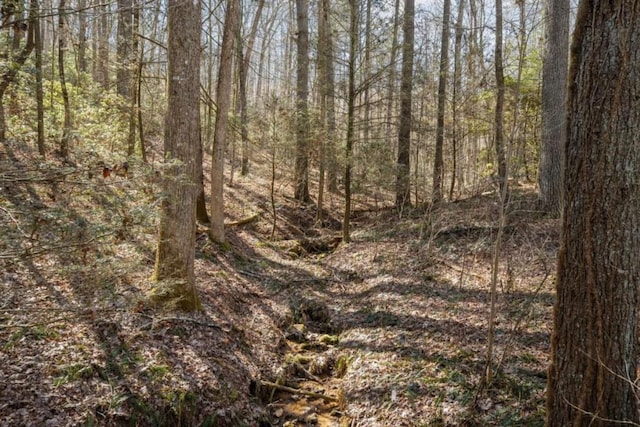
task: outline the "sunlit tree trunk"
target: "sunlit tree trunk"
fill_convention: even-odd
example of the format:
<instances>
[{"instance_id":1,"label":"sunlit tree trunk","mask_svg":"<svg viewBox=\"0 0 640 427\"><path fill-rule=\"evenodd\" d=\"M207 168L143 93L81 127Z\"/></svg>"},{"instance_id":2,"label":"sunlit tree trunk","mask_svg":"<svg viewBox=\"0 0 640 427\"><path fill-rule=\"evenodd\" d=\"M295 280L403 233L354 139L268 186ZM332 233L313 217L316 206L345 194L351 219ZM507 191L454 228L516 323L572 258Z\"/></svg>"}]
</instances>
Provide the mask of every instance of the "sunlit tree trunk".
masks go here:
<instances>
[{"instance_id":1,"label":"sunlit tree trunk","mask_svg":"<svg viewBox=\"0 0 640 427\"><path fill-rule=\"evenodd\" d=\"M309 69L309 46L308 23L308 4L307 0L296 0L297 42L296 114L296 155L294 179L295 189L294 195L295 199L307 203L310 199L308 182L309 178L308 163L309 163L308 156L309 133L308 124L308 91Z\"/></svg>"},{"instance_id":2,"label":"sunlit tree trunk","mask_svg":"<svg viewBox=\"0 0 640 427\"><path fill-rule=\"evenodd\" d=\"M199 77L200 55L200 1L168 0L168 103L165 124L164 148L166 165L163 182L165 197L162 201L154 277L158 283L151 296L152 300L175 309L190 311L200 309L200 303L195 284L194 266L196 225L195 214L197 191L197 153L200 142L200 111L199 106L200 92Z\"/></svg>"},{"instance_id":3,"label":"sunlit tree trunk","mask_svg":"<svg viewBox=\"0 0 640 427\"><path fill-rule=\"evenodd\" d=\"M217 88L217 107L214 133L211 181L211 220L210 237L216 242L225 243L224 222L224 164L229 111L231 106L231 87L233 79L232 70L234 43L239 22L239 5L238 0L229 0L227 8L223 33Z\"/></svg>"},{"instance_id":4,"label":"sunlit tree trunk","mask_svg":"<svg viewBox=\"0 0 640 427\"><path fill-rule=\"evenodd\" d=\"M551 362L548 378L548 426L608 426L639 425L637 377L638 335L638 285L640 281L640 179L638 173L640 165L640 110L637 103L640 90L640 50L632 46L640 39L640 16L637 2L628 0L604 1L597 0L580 2L571 51L571 67L569 73L566 162L561 243L558 265Z\"/></svg>"}]
</instances>

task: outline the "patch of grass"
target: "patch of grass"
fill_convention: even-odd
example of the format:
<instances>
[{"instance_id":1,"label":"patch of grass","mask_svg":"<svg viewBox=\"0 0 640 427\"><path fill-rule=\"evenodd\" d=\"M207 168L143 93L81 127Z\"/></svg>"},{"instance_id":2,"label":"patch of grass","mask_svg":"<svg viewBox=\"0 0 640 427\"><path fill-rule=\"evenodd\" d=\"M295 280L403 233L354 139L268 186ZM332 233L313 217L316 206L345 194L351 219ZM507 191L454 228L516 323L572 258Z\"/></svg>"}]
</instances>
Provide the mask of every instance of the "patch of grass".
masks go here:
<instances>
[{"instance_id":1,"label":"patch of grass","mask_svg":"<svg viewBox=\"0 0 640 427\"><path fill-rule=\"evenodd\" d=\"M348 355L341 355L336 359L335 375L337 378L341 378L345 376L349 366L353 362L353 357Z\"/></svg>"},{"instance_id":2,"label":"patch of grass","mask_svg":"<svg viewBox=\"0 0 640 427\"><path fill-rule=\"evenodd\" d=\"M147 372L150 378L154 381L159 381L165 377L166 375L170 373L170 368L166 365L161 364L159 365L153 365L148 368L146 372Z\"/></svg>"},{"instance_id":3,"label":"patch of grass","mask_svg":"<svg viewBox=\"0 0 640 427\"><path fill-rule=\"evenodd\" d=\"M54 387L58 387L64 384L82 379L91 378L94 374L94 370L92 366L81 363L76 363L64 366L63 366L55 370L57 375L54 379L53 383Z\"/></svg>"},{"instance_id":4,"label":"patch of grass","mask_svg":"<svg viewBox=\"0 0 640 427\"><path fill-rule=\"evenodd\" d=\"M48 339L57 339L61 336L57 331L45 325L34 325L32 326L27 326L21 327L11 335L7 341L3 346L4 350L12 349L15 345L15 344L26 338L30 337L36 340L40 341Z\"/></svg>"}]
</instances>

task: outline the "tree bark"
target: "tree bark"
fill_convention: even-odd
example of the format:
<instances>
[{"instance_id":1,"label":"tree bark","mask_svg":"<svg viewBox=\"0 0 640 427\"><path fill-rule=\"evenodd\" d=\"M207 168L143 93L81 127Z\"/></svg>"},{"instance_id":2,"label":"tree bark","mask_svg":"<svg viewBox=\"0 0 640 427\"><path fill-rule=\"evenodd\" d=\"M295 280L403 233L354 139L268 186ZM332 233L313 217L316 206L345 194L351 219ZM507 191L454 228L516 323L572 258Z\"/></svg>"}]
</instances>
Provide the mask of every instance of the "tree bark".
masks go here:
<instances>
[{"instance_id":1,"label":"tree bark","mask_svg":"<svg viewBox=\"0 0 640 427\"><path fill-rule=\"evenodd\" d=\"M400 115L398 137L398 150L396 178L396 194L395 205L399 210L411 205L410 194L410 141L412 122L412 99L413 55L414 33L414 0L405 0L405 5L403 29L404 38L402 51L403 53L400 98Z\"/></svg>"},{"instance_id":2,"label":"tree bark","mask_svg":"<svg viewBox=\"0 0 640 427\"><path fill-rule=\"evenodd\" d=\"M443 197L443 155L444 133L444 121L446 101L446 87L448 78L449 58L450 18L451 0L444 0L443 11L443 22L441 44L439 74L438 97L435 153L433 175L432 202L435 204L441 202Z\"/></svg>"},{"instance_id":3,"label":"tree bark","mask_svg":"<svg viewBox=\"0 0 640 427\"><path fill-rule=\"evenodd\" d=\"M552 349L547 398L549 426L591 426L636 425L640 422L637 397L637 339L640 236L640 110L637 105L637 95L640 91L640 51L632 46L640 37L640 17L636 2L625 0L609 2L595 0L580 2L571 52L571 67L569 73L566 162L561 247L559 255Z\"/></svg>"},{"instance_id":4,"label":"tree bark","mask_svg":"<svg viewBox=\"0 0 640 427\"><path fill-rule=\"evenodd\" d=\"M217 88L217 107L214 133L211 181L211 220L210 237L216 242L225 243L224 222L224 163L228 122L228 114L231 104L232 67L234 43L239 22L239 0L229 0L224 25Z\"/></svg>"},{"instance_id":5,"label":"tree bark","mask_svg":"<svg viewBox=\"0 0 640 427\"><path fill-rule=\"evenodd\" d=\"M195 214L197 191L197 152L200 141L199 79L200 51L200 1L168 0L168 103L165 125L164 145L166 168L163 182L165 197L162 203L154 277L158 283L151 296L154 301L173 308L188 311L197 310L201 307L195 284L194 266L196 225Z\"/></svg>"},{"instance_id":6,"label":"tree bark","mask_svg":"<svg viewBox=\"0 0 640 427\"><path fill-rule=\"evenodd\" d=\"M64 108L64 115L63 132L60 143L60 153L63 158L67 158L69 154L69 146L71 141L72 123L70 102L66 82L64 61L66 46L66 7L65 0L60 0L58 11L59 26L58 45L58 69Z\"/></svg>"},{"instance_id":7,"label":"tree bark","mask_svg":"<svg viewBox=\"0 0 640 427\"><path fill-rule=\"evenodd\" d=\"M78 62L78 71L81 73L87 73L87 59L86 55L87 45L87 21L86 17L87 13L86 6L86 0L78 0L78 48L77 52Z\"/></svg>"},{"instance_id":8,"label":"tree bark","mask_svg":"<svg viewBox=\"0 0 640 427\"><path fill-rule=\"evenodd\" d=\"M543 65L542 88L542 142L538 174L539 198L543 211L558 217L562 208L562 178L564 159L564 147L566 139L566 104L569 39L569 28L570 4L569 0L546 0L545 5L546 25L546 47Z\"/></svg>"},{"instance_id":9,"label":"tree bark","mask_svg":"<svg viewBox=\"0 0 640 427\"><path fill-rule=\"evenodd\" d=\"M458 0L458 7L455 30L454 63L453 89L452 98L452 171L451 182L449 192L449 199L453 201L457 182L464 183L464 177L460 167L459 154L461 150L460 143L461 141L459 129L461 128L459 115L460 107L459 97L462 90L461 58L463 27L463 20L465 0Z\"/></svg>"},{"instance_id":10,"label":"tree bark","mask_svg":"<svg viewBox=\"0 0 640 427\"><path fill-rule=\"evenodd\" d=\"M308 182L308 145L309 141L308 116L308 91L309 69L309 45L308 22L308 0L296 0L297 42L296 114L296 156L294 178L295 189L294 198L299 201L304 202L310 202Z\"/></svg>"},{"instance_id":11,"label":"tree bark","mask_svg":"<svg viewBox=\"0 0 640 427\"><path fill-rule=\"evenodd\" d=\"M356 57L359 37L358 24L358 11L359 7L358 0L349 0L350 13L349 50L348 73L347 112L346 146L345 151L345 172L344 176L345 194L345 204L342 228L343 236L343 240L346 244L350 242L350 223L351 201L351 182L352 160L353 144L355 129L355 100L356 96L355 83Z\"/></svg>"},{"instance_id":12,"label":"tree bark","mask_svg":"<svg viewBox=\"0 0 640 427\"><path fill-rule=\"evenodd\" d=\"M495 106L494 127L496 155L496 159L498 168L498 177L500 194L508 194L507 165L506 153L504 139L504 109L505 87L503 57L503 21L502 0L496 0L496 16L495 53L496 102Z\"/></svg>"},{"instance_id":13,"label":"tree bark","mask_svg":"<svg viewBox=\"0 0 640 427\"><path fill-rule=\"evenodd\" d=\"M40 30L40 14L38 11L37 14L34 18L34 27L33 29L34 37L36 76L36 87L37 121L37 144L39 153L43 158L46 154L45 140L44 133L44 101L42 68L43 64L42 60L43 50L42 40ZM39 9L37 0L31 0L32 4L32 8Z\"/></svg>"}]
</instances>

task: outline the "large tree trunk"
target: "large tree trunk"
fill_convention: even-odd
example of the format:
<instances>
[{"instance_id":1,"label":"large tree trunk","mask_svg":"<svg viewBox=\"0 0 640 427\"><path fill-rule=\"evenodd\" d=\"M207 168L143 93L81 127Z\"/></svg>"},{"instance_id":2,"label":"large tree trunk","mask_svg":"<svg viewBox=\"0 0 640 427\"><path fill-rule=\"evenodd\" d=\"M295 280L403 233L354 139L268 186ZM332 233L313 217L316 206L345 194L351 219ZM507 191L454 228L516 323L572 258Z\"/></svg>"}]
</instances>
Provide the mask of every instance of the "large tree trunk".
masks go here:
<instances>
[{"instance_id":1,"label":"large tree trunk","mask_svg":"<svg viewBox=\"0 0 640 427\"><path fill-rule=\"evenodd\" d=\"M396 178L396 197L395 202L396 208L401 209L411 204L410 195L410 141L412 122L412 93L414 29L414 0L405 0L405 5L403 31L404 35L401 83L400 100L400 113L398 137L398 150Z\"/></svg>"},{"instance_id":2,"label":"large tree trunk","mask_svg":"<svg viewBox=\"0 0 640 427\"><path fill-rule=\"evenodd\" d=\"M437 116L435 154L434 161L433 178L432 199L433 203L438 203L442 201L443 195L443 163L444 123L446 96L446 88L448 77L449 60L448 57L449 52L450 26L450 16L451 0L444 0L443 13L443 22L440 57Z\"/></svg>"},{"instance_id":3,"label":"large tree trunk","mask_svg":"<svg viewBox=\"0 0 640 427\"><path fill-rule=\"evenodd\" d=\"M239 5L238 0L229 0L225 20L222 43L217 86L217 107L214 133L211 181L211 219L210 238L219 243L224 243L225 239L224 230L224 163L228 122L228 114L231 102L232 67L234 42L239 22Z\"/></svg>"},{"instance_id":4,"label":"large tree trunk","mask_svg":"<svg viewBox=\"0 0 640 427\"><path fill-rule=\"evenodd\" d=\"M168 0L168 103L165 125L164 149L166 165L164 181L164 199L162 203L154 277L158 284L151 296L152 300L175 309L190 311L200 309L200 301L196 290L194 268L196 223L195 214L197 191L197 152L200 141L199 79L200 51L200 2Z\"/></svg>"},{"instance_id":5,"label":"large tree trunk","mask_svg":"<svg viewBox=\"0 0 640 427\"><path fill-rule=\"evenodd\" d=\"M546 48L543 65L542 96L542 142L539 165L538 182L540 193L539 197L543 209L547 212L556 216L560 214L562 202L562 174L564 159L564 146L566 139L566 91L567 83L570 4L569 0L547 0L545 6L545 13L547 21L546 32Z\"/></svg>"},{"instance_id":6,"label":"large tree trunk","mask_svg":"<svg viewBox=\"0 0 640 427\"><path fill-rule=\"evenodd\" d=\"M640 423L637 394L637 359L638 285L640 281L640 184L638 172L640 165L640 112L636 98L640 91L640 50L633 46L640 37L640 16L635 2L629 0L609 1L594 0L580 2L573 39L568 99L568 138L566 152L562 243L559 256L551 363L548 384L548 426L593 426L636 425Z\"/></svg>"},{"instance_id":7,"label":"large tree trunk","mask_svg":"<svg viewBox=\"0 0 640 427\"><path fill-rule=\"evenodd\" d=\"M304 202L310 201L308 182L308 141L309 137L308 120L308 91L309 69L309 46L308 23L308 0L296 0L297 34L297 50L296 121L296 155L294 179L295 190L294 195L295 199Z\"/></svg>"}]
</instances>

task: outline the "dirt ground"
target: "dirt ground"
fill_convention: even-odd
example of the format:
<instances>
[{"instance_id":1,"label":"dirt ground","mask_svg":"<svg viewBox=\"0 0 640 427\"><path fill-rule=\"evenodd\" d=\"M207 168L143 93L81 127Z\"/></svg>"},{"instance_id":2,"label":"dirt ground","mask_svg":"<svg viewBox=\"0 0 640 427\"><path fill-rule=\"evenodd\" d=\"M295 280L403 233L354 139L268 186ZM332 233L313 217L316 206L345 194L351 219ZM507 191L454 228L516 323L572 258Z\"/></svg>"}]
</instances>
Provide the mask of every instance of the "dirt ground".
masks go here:
<instances>
[{"instance_id":1,"label":"dirt ground","mask_svg":"<svg viewBox=\"0 0 640 427\"><path fill-rule=\"evenodd\" d=\"M212 245L202 225L197 237L196 276L204 311L190 314L152 309L146 301L153 269L159 195L153 167L131 161L131 177L102 178L99 152L78 152L72 163L38 160L29 145L10 141L0 149L0 426L136 425L181 426L542 426L559 223L537 212L534 188L514 185L500 254L492 382L485 381L492 258L498 229L498 197L491 191L435 208L410 210L399 214L380 199L358 194L353 207L352 242L346 244L340 240L341 195L327 196L323 222L317 225L315 204L301 205L291 199L286 176L279 176L274 189L276 227L274 232L270 181L257 163L248 177L237 177L226 190L228 243Z\"/></svg>"}]
</instances>

